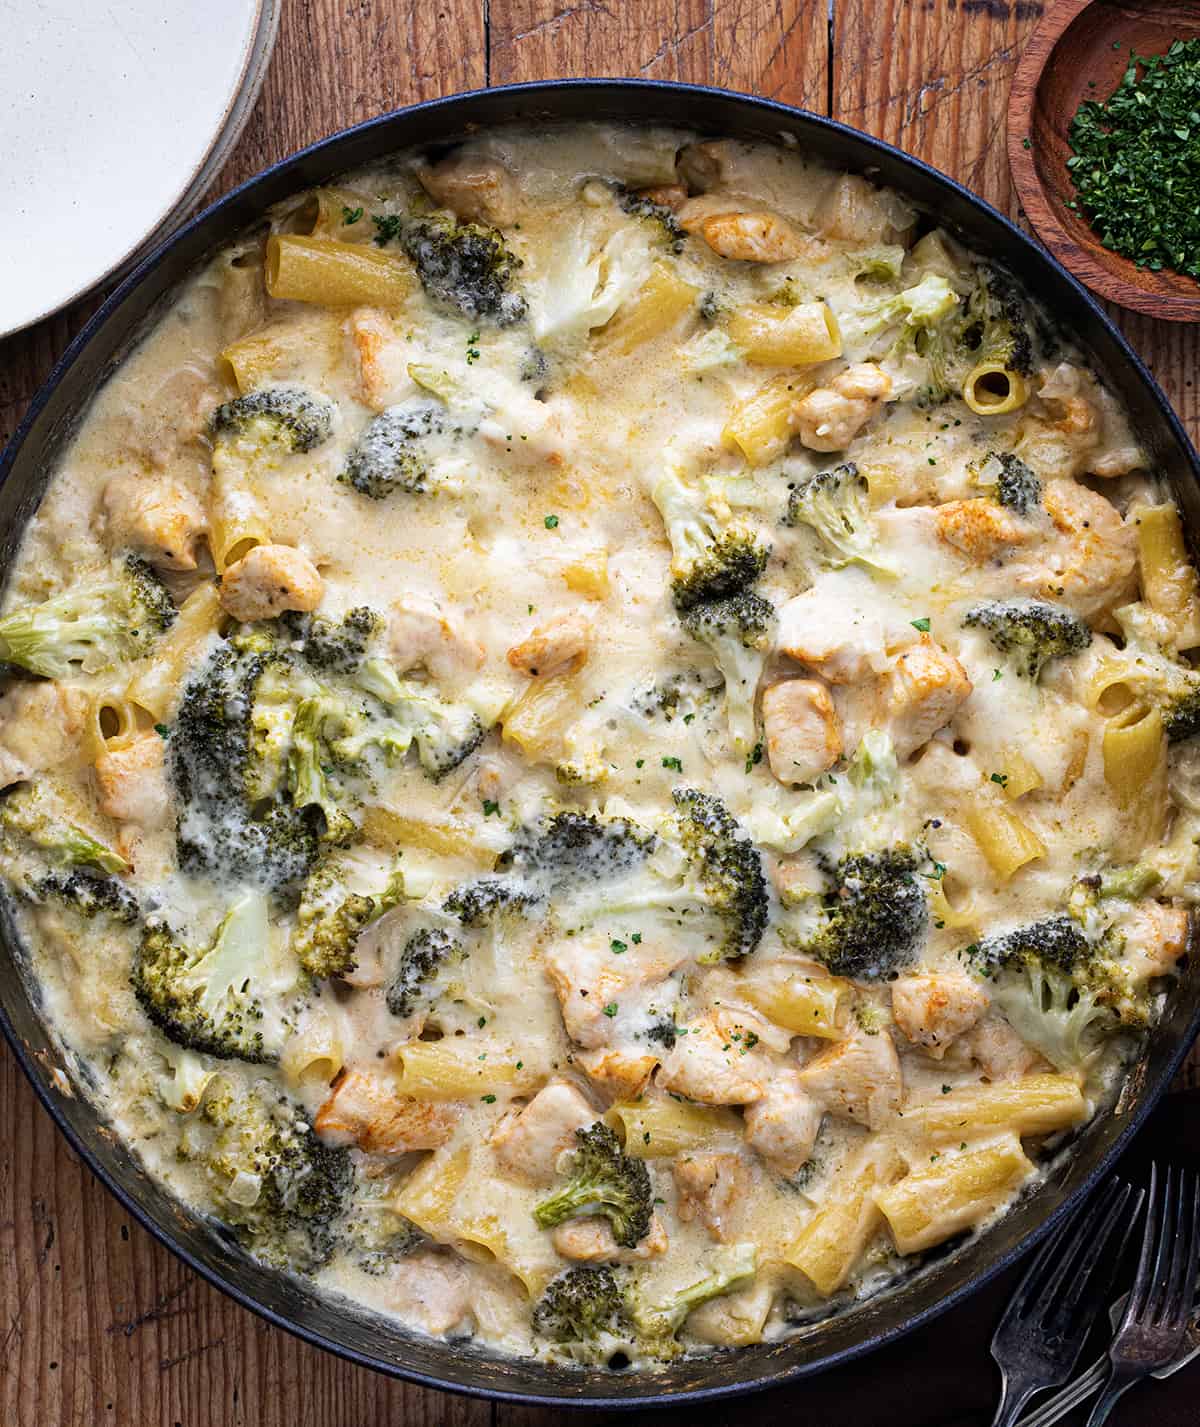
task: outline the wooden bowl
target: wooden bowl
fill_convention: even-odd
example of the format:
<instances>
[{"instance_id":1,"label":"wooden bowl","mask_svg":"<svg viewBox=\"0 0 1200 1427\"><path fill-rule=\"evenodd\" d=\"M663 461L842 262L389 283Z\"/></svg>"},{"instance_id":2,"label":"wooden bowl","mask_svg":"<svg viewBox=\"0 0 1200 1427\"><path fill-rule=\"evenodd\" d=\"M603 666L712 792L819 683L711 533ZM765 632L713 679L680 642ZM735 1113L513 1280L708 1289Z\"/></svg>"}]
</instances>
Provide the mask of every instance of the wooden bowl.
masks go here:
<instances>
[{"instance_id":1,"label":"wooden bowl","mask_svg":"<svg viewBox=\"0 0 1200 1427\"><path fill-rule=\"evenodd\" d=\"M1147 55L1163 54L1174 40L1200 36L1200 0L1133 0L1125 5L1113 0L1057 0L1047 8L1015 71L1009 102L1007 140L1010 166L1020 202L1033 230L1055 257L1094 292L1124 307L1172 321L1200 321L1200 282L1172 271L1143 269L1103 247L1086 221L1066 206L1076 192L1065 161L1071 156L1067 130L1081 102L1088 99L1106 100L1117 86L1127 66L1130 50Z\"/></svg>"}]
</instances>

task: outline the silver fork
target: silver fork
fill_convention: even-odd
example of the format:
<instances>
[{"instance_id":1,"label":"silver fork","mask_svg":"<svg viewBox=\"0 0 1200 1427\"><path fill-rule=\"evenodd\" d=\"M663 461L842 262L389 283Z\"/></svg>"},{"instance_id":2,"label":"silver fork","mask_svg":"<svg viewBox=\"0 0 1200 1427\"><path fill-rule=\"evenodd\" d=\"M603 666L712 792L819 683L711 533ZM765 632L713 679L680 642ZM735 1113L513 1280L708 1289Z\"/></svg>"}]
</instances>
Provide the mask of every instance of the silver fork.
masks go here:
<instances>
[{"instance_id":1,"label":"silver fork","mask_svg":"<svg viewBox=\"0 0 1200 1427\"><path fill-rule=\"evenodd\" d=\"M1089 1418L1086 1427L1100 1427L1108 1418L1115 1403L1133 1384L1169 1364L1180 1351L1187 1331L1195 1290L1196 1269L1200 1258L1200 1184L1194 1171L1168 1170L1160 1195L1157 1164L1151 1170L1148 1208L1137 1272L1121 1324L1108 1353L1112 1367L1109 1379Z\"/></svg>"},{"instance_id":2,"label":"silver fork","mask_svg":"<svg viewBox=\"0 0 1200 1427\"><path fill-rule=\"evenodd\" d=\"M1095 1318L1111 1298L1113 1283L1132 1228L1140 1211L1143 1194L1114 1178L1051 1236L1036 1256L1014 1294L992 1340L992 1354L1002 1373L1002 1397L991 1427L1012 1427L1028 1399L1040 1390L1061 1385L1071 1376ZM1105 1253L1112 1239L1120 1237L1115 1253Z\"/></svg>"}]
</instances>

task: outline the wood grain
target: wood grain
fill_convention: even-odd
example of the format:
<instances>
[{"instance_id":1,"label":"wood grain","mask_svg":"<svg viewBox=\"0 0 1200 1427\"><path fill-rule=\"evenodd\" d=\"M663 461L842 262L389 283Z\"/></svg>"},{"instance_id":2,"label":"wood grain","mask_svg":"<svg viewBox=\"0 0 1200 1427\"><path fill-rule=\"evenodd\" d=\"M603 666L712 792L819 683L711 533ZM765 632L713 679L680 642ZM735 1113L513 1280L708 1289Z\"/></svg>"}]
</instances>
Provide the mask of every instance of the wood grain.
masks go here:
<instances>
[{"instance_id":1,"label":"wood grain","mask_svg":"<svg viewBox=\"0 0 1200 1427\"><path fill-rule=\"evenodd\" d=\"M1122 79L1131 51L1144 55L1164 54L1174 40L1200 36L1200 5L1193 0L1153 0L1134 9L1093 0L1054 0L1023 52L1012 81L1007 130L1007 151L1017 192L1030 225L1054 255L1095 292L1137 312L1172 321L1200 322L1200 283L1171 270L1151 271L1105 248L1086 221L1068 207L1076 193L1066 162L1070 159L1069 129L1082 101L1108 97Z\"/></svg>"},{"instance_id":2,"label":"wood grain","mask_svg":"<svg viewBox=\"0 0 1200 1427\"><path fill-rule=\"evenodd\" d=\"M1004 208L1012 204L1001 136L1008 77L1039 8L1030 0L835 0L831 28L822 0L286 0L280 40L257 111L210 198L284 154L349 123L413 100L480 85L559 75L629 74L721 84L804 105L867 129L951 172ZM563 1414L477 1403L411 1388L344 1365L273 1330L196 1279L127 1218L68 1150L5 1050L0 1053L0 1417L4 1427L319 1427L545 1427ZM986 1419L992 1387L982 1355L977 1383L954 1388L951 1355L942 1374L912 1369L904 1346L860 1369L793 1392L772 1394L749 1407L653 1416L655 1424L720 1424L752 1416L763 1427L806 1420L912 1427L963 1427ZM96 304L93 298L0 346L0 436L7 436L56 358ZM1200 432L1196 331L1124 317L1127 334L1167 387L1194 437ZM882 1416L855 1387L878 1371L897 1386Z\"/></svg>"}]
</instances>

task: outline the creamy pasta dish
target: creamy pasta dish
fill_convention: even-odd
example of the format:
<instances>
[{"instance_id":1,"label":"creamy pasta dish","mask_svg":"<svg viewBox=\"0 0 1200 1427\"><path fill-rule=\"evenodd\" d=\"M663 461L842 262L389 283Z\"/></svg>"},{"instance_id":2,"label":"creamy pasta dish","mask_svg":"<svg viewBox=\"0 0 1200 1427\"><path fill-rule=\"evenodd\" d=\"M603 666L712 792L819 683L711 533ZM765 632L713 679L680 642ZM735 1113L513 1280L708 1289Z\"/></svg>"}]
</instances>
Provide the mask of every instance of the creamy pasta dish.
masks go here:
<instances>
[{"instance_id":1,"label":"creamy pasta dish","mask_svg":"<svg viewBox=\"0 0 1200 1427\"><path fill-rule=\"evenodd\" d=\"M446 155L406 155L285 204L190 279L93 401L28 528L0 613L0 862L40 1000L79 1083L150 1172L249 1254L414 1330L510 1355L620 1368L775 1338L914 1269L926 1251L987 1229L1077 1127L1104 1112L1180 968L1197 888L1200 603L1176 508L1099 376L1003 269L960 246L896 194L808 161L796 146L748 146L664 129L576 126L485 134Z\"/></svg>"}]
</instances>

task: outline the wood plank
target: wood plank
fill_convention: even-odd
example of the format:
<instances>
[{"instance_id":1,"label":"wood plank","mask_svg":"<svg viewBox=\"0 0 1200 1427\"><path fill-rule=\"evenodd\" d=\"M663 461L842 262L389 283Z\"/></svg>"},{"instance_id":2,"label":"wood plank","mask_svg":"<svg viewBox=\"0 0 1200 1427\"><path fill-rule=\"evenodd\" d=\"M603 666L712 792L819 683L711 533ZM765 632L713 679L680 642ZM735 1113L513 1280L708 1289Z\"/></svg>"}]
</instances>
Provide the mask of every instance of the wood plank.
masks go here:
<instances>
[{"instance_id":1,"label":"wood plank","mask_svg":"<svg viewBox=\"0 0 1200 1427\"><path fill-rule=\"evenodd\" d=\"M563 5L554 0L509 0L504 5L492 4L490 82L499 84L553 77L617 75L707 84L753 92L824 112L826 106L827 28L825 0L648 0L608 3L598 0Z\"/></svg>"}]
</instances>

